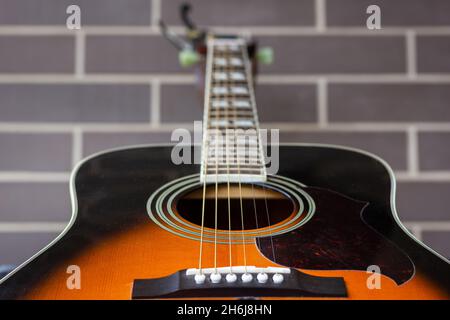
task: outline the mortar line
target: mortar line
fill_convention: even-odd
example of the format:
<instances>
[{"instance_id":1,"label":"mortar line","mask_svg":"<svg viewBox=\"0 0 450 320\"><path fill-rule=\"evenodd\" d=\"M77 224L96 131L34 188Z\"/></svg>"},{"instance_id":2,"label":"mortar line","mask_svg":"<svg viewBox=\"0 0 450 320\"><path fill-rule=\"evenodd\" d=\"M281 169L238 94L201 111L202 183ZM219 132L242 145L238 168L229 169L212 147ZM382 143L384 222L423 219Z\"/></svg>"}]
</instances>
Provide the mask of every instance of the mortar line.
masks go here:
<instances>
[{"instance_id":1,"label":"mortar line","mask_svg":"<svg viewBox=\"0 0 450 320\"><path fill-rule=\"evenodd\" d=\"M159 22L161 18L161 0L152 0L151 3L151 11L150 16L151 14L150 24L151 26L156 28L159 26Z\"/></svg>"},{"instance_id":2,"label":"mortar line","mask_svg":"<svg viewBox=\"0 0 450 320\"><path fill-rule=\"evenodd\" d=\"M151 124L156 127L160 127L160 108L161 110L160 101L160 93L161 89L160 82L157 78L151 82L151 89L150 110L150 114Z\"/></svg>"},{"instance_id":3,"label":"mortar line","mask_svg":"<svg viewBox=\"0 0 450 320\"><path fill-rule=\"evenodd\" d=\"M408 77L412 78L416 78L417 76L417 55L416 36L415 32L412 30L408 30L406 34L406 61L407 63L406 68L408 76Z\"/></svg>"},{"instance_id":4,"label":"mortar line","mask_svg":"<svg viewBox=\"0 0 450 320\"><path fill-rule=\"evenodd\" d=\"M415 126L411 126L408 128L407 135L407 156L408 170L411 176L417 176L417 175L419 171L419 167L418 134L417 128Z\"/></svg>"},{"instance_id":5,"label":"mortar line","mask_svg":"<svg viewBox=\"0 0 450 320\"><path fill-rule=\"evenodd\" d=\"M324 0L315 0L315 6L314 4L315 14L315 25L317 32L323 32L327 29L326 22L326 1Z\"/></svg>"},{"instance_id":6,"label":"mortar line","mask_svg":"<svg viewBox=\"0 0 450 320\"><path fill-rule=\"evenodd\" d=\"M328 123L328 92L327 81L325 78L321 78L318 80L317 87L317 104L318 124L320 128L322 128L326 127Z\"/></svg>"},{"instance_id":7,"label":"mortar line","mask_svg":"<svg viewBox=\"0 0 450 320\"><path fill-rule=\"evenodd\" d=\"M79 79L83 79L85 72L85 42L86 38L83 30L77 30L75 36L75 77Z\"/></svg>"},{"instance_id":8,"label":"mortar line","mask_svg":"<svg viewBox=\"0 0 450 320\"><path fill-rule=\"evenodd\" d=\"M82 130L79 126L75 126L72 135L72 166L74 167L78 162L82 160L83 156L83 135Z\"/></svg>"}]
</instances>

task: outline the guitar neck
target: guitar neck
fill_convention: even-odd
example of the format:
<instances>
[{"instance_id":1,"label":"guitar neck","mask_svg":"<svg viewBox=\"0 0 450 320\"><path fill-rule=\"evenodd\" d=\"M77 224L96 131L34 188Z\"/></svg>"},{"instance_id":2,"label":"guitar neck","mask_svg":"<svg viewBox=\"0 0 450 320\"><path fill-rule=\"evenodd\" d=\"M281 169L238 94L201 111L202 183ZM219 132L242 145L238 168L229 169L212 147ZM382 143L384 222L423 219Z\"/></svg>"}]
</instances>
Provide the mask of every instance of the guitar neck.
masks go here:
<instances>
[{"instance_id":1,"label":"guitar neck","mask_svg":"<svg viewBox=\"0 0 450 320\"><path fill-rule=\"evenodd\" d=\"M248 56L246 42L241 38L221 38L209 37L207 45L208 50L207 56L205 85L204 130L202 150L201 182L261 182L266 180L266 171L262 145L259 133L259 126L256 108L251 68L251 62Z\"/></svg>"}]
</instances>

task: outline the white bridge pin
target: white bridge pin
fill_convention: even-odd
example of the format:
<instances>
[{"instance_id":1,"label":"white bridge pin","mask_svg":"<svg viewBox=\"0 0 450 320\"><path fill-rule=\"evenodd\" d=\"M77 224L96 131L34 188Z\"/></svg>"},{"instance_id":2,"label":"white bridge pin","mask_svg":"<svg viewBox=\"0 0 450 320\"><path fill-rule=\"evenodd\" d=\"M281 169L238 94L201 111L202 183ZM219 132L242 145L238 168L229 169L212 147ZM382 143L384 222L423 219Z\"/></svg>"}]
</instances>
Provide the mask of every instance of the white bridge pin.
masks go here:
<instances>
[{"instance_id":1,"label":"white bridge pin","mask_svg":"<svg viewBox=\"0 0 450 320\"><path fill-rule=\"evenodd\" d=\"M221 274L217 272L218 273L211 273L210 278L211 282L214 283L219 283L221 280Z\"/></svg>"},{"instance_id":2,"label":"white bridge pin","mask_svg":"<svg viewBox=\"0 0 450 320\"><path fill-rule=\"evenodd\" d=\"M252 274L248 273L244 273L243 275L242 273L241 279L243 283L247 283L251 282L253 278Z\"/></svg>"},{"instance_id":3,"label":"white bridge pin","mask_svg":"<svg viewBox=\"0 0 450 320\"><path fill-rule=\"evenodd\" d=\"M258 282L261 283L266 283L268 280L268 275L265 273L258 273L257 278Z\"/></svg>"},{"instance_id":4,"label":"white bridge pin","mask_svg":"<svg viewBox=\"0 0 450 320\"><path fill-rule=\"evenodd\" d=\"M282 274L276 273L275 273L272 278L272 279L275 284L279 284L283 282L284 278Z\"/></svg>"},{"instance_id":5,"label":"white bridge pin","mask_svg":"<svg viewBox=\"0 0 450 320\"><path fill-rule=\"evenodd\" d=\"M203 284L205 282L205 278L206 278L204 274L198 273L200 274L196 274L194 278L194 279L197 284Z\"/></svg>"},{"instance_id":6,"label":"white bridge pin","mask_svg":"<svg viewBox=\"0 0 450 320\"><path fill-rule=\"evenodd\" d=\"M236 274L232 273L230 273L226 275L226 280L228 283L232 283L236 282L237 278Z\"/></svg>"}]
</instances>

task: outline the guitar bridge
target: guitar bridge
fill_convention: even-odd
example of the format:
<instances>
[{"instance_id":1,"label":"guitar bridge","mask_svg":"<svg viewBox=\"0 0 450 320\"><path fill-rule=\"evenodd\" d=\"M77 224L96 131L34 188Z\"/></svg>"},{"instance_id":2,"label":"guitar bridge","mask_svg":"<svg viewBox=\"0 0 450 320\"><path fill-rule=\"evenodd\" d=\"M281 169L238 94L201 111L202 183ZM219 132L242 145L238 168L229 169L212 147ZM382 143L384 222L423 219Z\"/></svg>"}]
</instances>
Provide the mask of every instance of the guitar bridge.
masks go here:
<instances>
[{"instance_id":1,"label":"guitar bridge","mask_svg":"<svg viewBox=\"0 0 450 320\"><path fill-rule=\"evenodd\" d=\"M295 269L270 267L266 268L257 268L253 266L232 268L230 273L230 267L202 269L200 273L199 269L188 269L182 270L165 277L152 279L136 279L133 284L132 299L173 298L229 297L347 297L347 292L344 280L340 277L319 277L306 274Z\"/></svg>"}]
</instances>

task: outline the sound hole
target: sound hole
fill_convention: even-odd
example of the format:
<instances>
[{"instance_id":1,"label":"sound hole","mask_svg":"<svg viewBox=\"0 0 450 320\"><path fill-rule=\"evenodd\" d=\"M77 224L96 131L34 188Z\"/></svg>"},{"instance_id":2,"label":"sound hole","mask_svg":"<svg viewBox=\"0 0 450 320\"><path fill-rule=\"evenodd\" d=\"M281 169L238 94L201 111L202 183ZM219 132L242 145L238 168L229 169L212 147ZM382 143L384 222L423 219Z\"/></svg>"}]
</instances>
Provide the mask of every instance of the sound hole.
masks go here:
<instances>
[{"instance_id":1,"label":"sound hole","mask_svg":"<svg viewBox=\"0 0 450 320\"><path fill-rule=\"evenodd\" d=\"M240 192L238 184L230 184L230 197L228 197L228 189L227 184L219 184L217 195L217 229L225 230L229 230L229 222L228 201L230 204L231 230L247 230L267 227L278 223L288 218L293 214L297 207L296 203L290 198L284 194L275 190L255 185L242 184ZM190 222L197 225L201 225L202 218L203 188L198 188L181 196L176 203L176 210L181 217ZM211 185L206 188L204 224L205 227L215 229L215 208L216 196L215 185ZM244 227L242 229L241 208L241 193L242 195L243 223Z\"/></svg>"}]
</instances>

